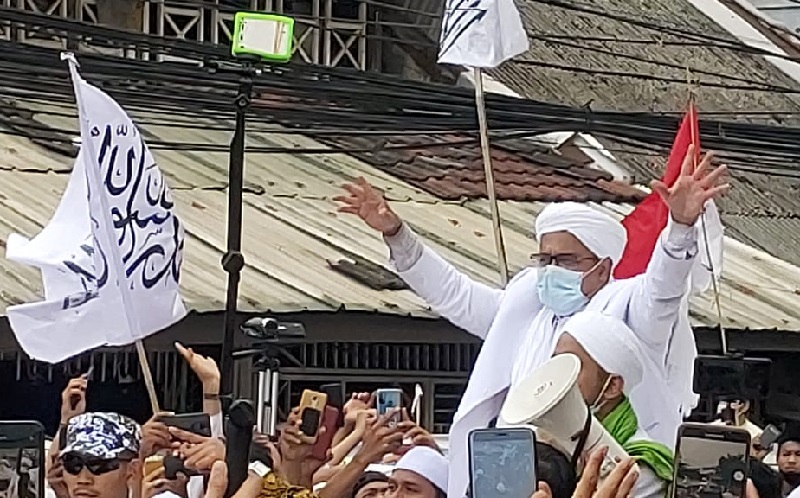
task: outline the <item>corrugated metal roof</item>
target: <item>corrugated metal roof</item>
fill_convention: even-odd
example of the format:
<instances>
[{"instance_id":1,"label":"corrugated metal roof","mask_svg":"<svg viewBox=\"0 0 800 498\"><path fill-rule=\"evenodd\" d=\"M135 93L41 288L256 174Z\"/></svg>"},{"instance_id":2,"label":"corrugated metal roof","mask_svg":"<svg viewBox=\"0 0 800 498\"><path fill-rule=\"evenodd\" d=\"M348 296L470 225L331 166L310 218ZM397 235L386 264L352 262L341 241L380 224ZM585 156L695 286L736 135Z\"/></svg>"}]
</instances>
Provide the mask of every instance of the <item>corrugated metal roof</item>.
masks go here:
<instances>
[{"instance_id":1,"label":"corrugated metal roof","mask_svg":"<svg viewBox=\"0 0 800 498\"><path fill-rule=\"evenodd\" d=\"M240 308L249 311L282 311L352 309L431 316L427 306L410 291L374 290L330 268L327 261L357 257L385 266L388 252L380 238L357 219L337 213L331 198L339 193L341 183L363 174L389 194L397 211L435 250L471 277L490 284L496 281L495 259L487 200L446 202L344 154L316 155L248 154L246 180L251 192L245 194L243 250L247 262L242 276ZM187 233L185 261L182 284L184 296L190 307L202 311L222 309L226 277L220 266L225 240L227 154L174 151L153 151L165 176L169 178ZM722 297L727 326L740 328L800 330L800 310L795 307L800 285L800 269L733 241L727 243ZM70 158L57 156L23 139L0 133L0 243L12 232L33 236L50 217L66 184ZM530 236L532 221L543 205L529 202L503 201L500 206L512 271L524 266L535 245ZM11 303L34 300L40 291L40 276L35 272L0 258L0 313ZM227 132L144 125L145 132L160 139L196 143L224 143L230 139ZM318 148L322 145L299 135L251 132L247 139L264 147ZM693 318L697 325L714 325L717 319L709 297L693 301ZM46 118L61 128L74 128L75 122L65 117ZM628 207L608 204L603 207L621 213Z\"/></svg>"}]
</instances>

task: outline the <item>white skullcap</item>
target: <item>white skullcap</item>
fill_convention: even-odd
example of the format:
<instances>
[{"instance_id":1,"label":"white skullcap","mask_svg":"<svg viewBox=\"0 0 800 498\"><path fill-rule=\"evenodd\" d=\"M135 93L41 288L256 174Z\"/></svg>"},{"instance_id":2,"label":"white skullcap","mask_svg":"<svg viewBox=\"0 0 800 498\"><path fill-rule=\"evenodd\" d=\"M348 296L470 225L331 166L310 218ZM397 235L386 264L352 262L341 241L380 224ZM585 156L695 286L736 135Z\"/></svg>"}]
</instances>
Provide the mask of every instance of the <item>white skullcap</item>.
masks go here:
<instances>
[{"instance_id":1,"label":"white skullcap","mask_svg":"<svg viewBox=\"0 0 800 498\"><path fill-rule=\"evenodd\" d=\"M447 458L438 452L426 446L415 446L402 456L395 466L395 470L407 470L416 473L427 480L442 492L446 492L448 488L448 473L449 471Z\"/></svg>"},{"instance_id":2,"label":"white skullcap","mask_svg":"<svg viewBox=\"0 0 800 498\"><path fill-rule=\"evenodd\" d=\"M573 316L564 326L563 333L567 333L579 343L590 357L596 361L601 368L610 374L620 375L624 382L624 392L628 394L637 385L641 382L644 374L643 355L639 340L631 329L622 320L594 311L582 311Z\"/></svg>"},{"instance_id":3,"label":"white skullcap","mask_svg":"<svg viewBox=\"0 0 800 498\"><path fill-rule=\"evenodd\" d=\"M609 258L614 266L618 263L622 256L627 240L627 235L623 225L611 217L586 205L573 202L549 203L536 218L535 229L538 241L545 234L564 231L573 235L594 254L601 259Z\"/></svg>"}]
</instances>

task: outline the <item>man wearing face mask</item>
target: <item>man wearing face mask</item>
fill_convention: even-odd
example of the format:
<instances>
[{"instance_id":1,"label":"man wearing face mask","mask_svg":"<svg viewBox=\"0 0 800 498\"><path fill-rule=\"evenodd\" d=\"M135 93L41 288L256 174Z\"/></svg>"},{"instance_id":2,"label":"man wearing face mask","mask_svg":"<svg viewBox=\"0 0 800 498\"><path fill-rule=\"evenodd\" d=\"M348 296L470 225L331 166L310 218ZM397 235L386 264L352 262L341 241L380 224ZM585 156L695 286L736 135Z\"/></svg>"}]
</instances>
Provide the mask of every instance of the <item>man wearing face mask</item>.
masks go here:
<instances>
[{"instance_id":1,"label":"man wearing face mask","mask_svg":"<svg viewBox=\"0 0 800 498\"><path fill-rule=\"evenodd\" d=\"M642 380L645 370L652 368L641 350L638 340L632 331L621 320L594 311L585 311L577 314L568 321L556 344L554 355L573 354L581 360L581 368L578 378L578 387L594 415L608 432L630 456L636 458L640 468L640 474L632 495L638 498L663 496L673 475L674 455L668 447L652 440L640 423L636 413L627 396Z\"/></svg>"},{"instance_id":2,"label":"man wearing face mask","mask_svg":"<svg viewBox=\"0 0 800 498\"><path fill-rule=\"evenodd\" d=\"M599 311L621 319L633 330L654 367L630 397L643 427L659 442L672 445L683 415L690 412L696 400L692 388L692 371L696 351L684 299L689 287L689 278L698 250L698 224L706 203L727 189L727 185L715 186L725 170L724 166L712 170L710 153L694 168L694 151L689 148L679 177L671 189L657 182L654 186L670 209L670 218L644 275L614 282L612 272L624 252L627 232L616 220L586 205L574 203L552 203L537 216L536 233L540 248L533 258L534 267L521 271L502 291L471 280L424 245L368 182L361 177L356 184L345 185L348 195L337 197L342 212L358 215L366 224L382 233L388 246L394 267L407 284L435 310L456 325L485 340L450 430L448 454L451 459L448 496L463 497L468 485L467 435L471 429L486 427L498 414L510 386L517 384L551 356L567 318L584 309ZM653 390L650 375L667 375L668 393Z\"/></svg>"}]
</instances>

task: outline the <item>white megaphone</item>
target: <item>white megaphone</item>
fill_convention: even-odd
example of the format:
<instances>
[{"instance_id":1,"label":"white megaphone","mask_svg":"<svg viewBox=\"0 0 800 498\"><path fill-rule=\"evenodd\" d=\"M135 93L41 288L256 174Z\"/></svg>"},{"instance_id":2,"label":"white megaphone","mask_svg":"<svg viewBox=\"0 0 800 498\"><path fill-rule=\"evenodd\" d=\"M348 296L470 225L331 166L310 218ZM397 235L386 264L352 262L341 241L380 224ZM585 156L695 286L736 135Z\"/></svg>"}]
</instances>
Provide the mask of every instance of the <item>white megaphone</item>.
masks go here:
<instances>
[{"instance_id":1,"label":"white megaphone","mask_svg":"<svg viewBox=\"0 0 800 498\"><path fill-rule=\"evenodd\" d=\"M604 445L608 447L608 453L601 468L600 479L604 478L614 469L617 459L624 459L629 456L591 413L577 385L578 376L581 368L580 358L572 354L560 354L550 359L521 382L510 389L500 413L501 420L510 425L532 425L548 433L576 460L576 451L584 458L594 449Z\"/></svg>"}]
</instances>

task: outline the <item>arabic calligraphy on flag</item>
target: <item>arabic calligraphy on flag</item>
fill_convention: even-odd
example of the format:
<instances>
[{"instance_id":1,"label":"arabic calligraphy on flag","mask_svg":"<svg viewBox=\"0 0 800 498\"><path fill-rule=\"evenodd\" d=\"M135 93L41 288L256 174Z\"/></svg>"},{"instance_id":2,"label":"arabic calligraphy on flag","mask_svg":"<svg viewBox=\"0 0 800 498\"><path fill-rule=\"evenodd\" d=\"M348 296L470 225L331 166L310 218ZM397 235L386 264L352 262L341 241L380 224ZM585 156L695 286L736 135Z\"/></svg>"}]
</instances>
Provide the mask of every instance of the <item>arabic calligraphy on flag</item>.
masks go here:
<instances>
[{"instance_id":1,"label":"arabic calligraphy on flag","mask_svg":"<svg viewBox=\"0 0 800 498\"><path fill-rule=\"evenodd\" d=\"M519 13L512 0L447 0L442 26L438 62L469 67L489 68L496 67L505 61L528 50L529 42Z\"/></svg>"},{"instance_id":2,"label":"arabic calligraphy on flag","mask_svg":"<svg viewBox=\"0 0 800 498\"><path fill-rule=\"evenodd\" d=\"M21 346L31 358L54 363L99 346L131 344L180 320L187 313L179 292L180 271L183 257L184 234L165 180L138 129L127 114L111 97L82 79L72 54L64 54L69 63L78 107L81 135L81 147L67 186L54 217L32 241L14 233L7 241L6 258L41 269L45 300L8 307L10 324Z\"/></svg>"}]
</instances>

